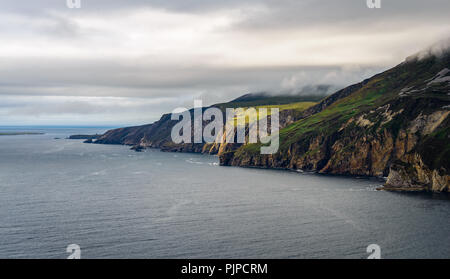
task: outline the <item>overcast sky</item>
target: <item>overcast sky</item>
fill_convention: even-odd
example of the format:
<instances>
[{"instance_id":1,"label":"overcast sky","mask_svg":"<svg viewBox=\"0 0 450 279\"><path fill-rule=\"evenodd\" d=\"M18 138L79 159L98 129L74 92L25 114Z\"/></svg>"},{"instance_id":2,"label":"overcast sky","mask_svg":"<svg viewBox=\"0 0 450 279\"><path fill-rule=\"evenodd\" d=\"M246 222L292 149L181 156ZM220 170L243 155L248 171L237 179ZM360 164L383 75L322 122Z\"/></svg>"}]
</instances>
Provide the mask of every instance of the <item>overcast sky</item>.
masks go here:
<instances>
[{"instance_id":1,"label":"overcast sky","mask_svg":"<svg viewBox=\"0 0 450 279\"><path fill-rule=\"evenodd\" d=\"M65 0L0 1L0 125L125 125L150 123L179 106L193 106L193 98L202 98L205 105L229 100L246 93L259 91L280 92L295 92L306 86L325 84L338 88L357 82L401 62L408 56L440 40L450 37L450 0L382 0L381 9L368 9L365 0L146 0L81 0L81 8L69 9Z\"/></svg>"}]
</instances>

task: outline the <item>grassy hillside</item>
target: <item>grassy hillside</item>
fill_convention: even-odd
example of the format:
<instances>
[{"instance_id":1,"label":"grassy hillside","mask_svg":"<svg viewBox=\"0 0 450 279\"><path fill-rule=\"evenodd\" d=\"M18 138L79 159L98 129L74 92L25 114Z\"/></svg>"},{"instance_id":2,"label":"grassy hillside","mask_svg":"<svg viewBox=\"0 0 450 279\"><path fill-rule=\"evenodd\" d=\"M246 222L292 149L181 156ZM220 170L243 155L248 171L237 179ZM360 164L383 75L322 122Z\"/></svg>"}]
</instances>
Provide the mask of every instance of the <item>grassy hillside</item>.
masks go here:
<instances>
[{"instance_id":1,"label":"grassy hillside","mask_svg":"<svg viewBox=\"0 0 450 279\"><path fill-rule=\"evenodd\" d=\"M262 93L258 93L254 94L247 94L240 97L236 99L226 103L220 103L213 106L223 109L227 108L248 107L276 106L281 106L285 109L288 109L288 104L312 103L316 103L325 97L326 95L322 94L308 95L288 95L274 96Z\"/></svg>"},{"instance_id":2,"label":"grassy hillside","mask_svg":"<svg viewBox=\"0 0 450 279\"><path fill-rule=\"evenodd\" d=\"M432 189L438 191L449 189L450 159L450 119L450 53L438 57L432 56L425 59L411 59L389 70L375 76L359 84L353 85L334 94L308 109L308 114L280 130L280 147L277 154L269 155L260 155L261 144L250 144L241 146L236 150L231 150L221 155L221 164L228 165L313 170L325 173L378 176L388 176L388 184L398 187L405 185L411 189Z\"/></svg>"},{"instance_id":3,"label":"grassy hillside","mask_svg":"<svg viewBox=\"0 0 450 279\"><path fill-rule=\"evenodd\" d=\"M362 88L350 95L337 101L324 110L305 119L300 120L280 131L281 150L285 150L293 143L301 140L305 137L322 133L332 134L339 130L347 121L354 117L371 111L377 108L399 99L399 95L404 88L417 88L423 91L408 97L415 99L435 99L447 103L450 99L447 93L448 89L442 83L433 84L428 87L426 81L431 79L448 64L448 58L440 61L435 58L430 58L423 61L417 61L413 63L404 63L390 70L375 76ZM376 112L368 115L368 119L375 122L366 132L377 130L382 125L387 128L395 129L408 123L401 118L385 123ZM249 145L242 147L242 151L256 152L259 148L259 144L255 144L255 146ZM428 112L426 107L422 107L424 113Z\"/></svg>"}]
</instances>

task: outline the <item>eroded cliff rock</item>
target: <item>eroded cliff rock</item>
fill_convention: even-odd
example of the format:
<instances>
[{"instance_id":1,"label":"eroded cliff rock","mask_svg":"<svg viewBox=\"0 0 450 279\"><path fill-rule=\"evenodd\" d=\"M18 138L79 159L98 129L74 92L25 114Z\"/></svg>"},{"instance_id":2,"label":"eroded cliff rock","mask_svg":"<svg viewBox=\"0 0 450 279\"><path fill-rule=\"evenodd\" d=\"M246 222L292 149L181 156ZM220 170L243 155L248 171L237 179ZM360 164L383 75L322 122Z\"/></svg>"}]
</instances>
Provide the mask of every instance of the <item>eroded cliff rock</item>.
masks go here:
<instances>
[{"instance_id":1,"label":"eroded cliff rock","mask_svg":"<svg viewBox=\"0 0 450 279\"><path fill-rule=\"evenodd\" d=\"M386 190L412 190L449 191L450 159L450 104L450 71L444 70L450 67L450 54L441 57L431 57L420 60L410 60L394 68L334 94L309 110L316 109L316 111L301 118L280 131L281 144L279 152L270 156L258 154L251 145L243 146L236 150L221 152L221 165L310 170L322 173L387 177Z\"/></svg>"}]
</instances>

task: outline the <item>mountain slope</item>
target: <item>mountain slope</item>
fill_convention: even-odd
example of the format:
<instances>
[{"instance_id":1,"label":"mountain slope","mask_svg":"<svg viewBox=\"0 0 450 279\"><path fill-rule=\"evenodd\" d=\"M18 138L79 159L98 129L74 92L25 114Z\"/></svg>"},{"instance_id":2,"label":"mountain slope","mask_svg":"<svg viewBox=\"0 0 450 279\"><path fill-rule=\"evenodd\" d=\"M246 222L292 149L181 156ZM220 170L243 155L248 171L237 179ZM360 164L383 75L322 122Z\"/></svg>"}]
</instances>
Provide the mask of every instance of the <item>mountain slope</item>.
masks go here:
<instances>
[{"instance_id":1,"label":"mountain slope","mask_svg":"<svg viewBox=\"0 0 450 279\"><path fill-rule=\"evenodd\" d=\"M273 155L260 155L258 151L261 145L254 144L247 145L220 155L221 165L312 170L323 173L376 176L388 176L386 189L449 191L450 155L449 133L450 77L450 57L448 53L440 57L431 56L421 60L411 58L399 65L383 73L377 75L363 82L344 89L332 95L317 105L309 109L311 114L280 130L280 151Z\"/></svg>"},{"instance_id":2,"label":"mountain slope","mask_svg":"<svg viewBox=\"0 0 450 279\"><path fill-rule=\"evenodd\" d=\"M163 151L208 153L215 154L219 152L220 145L199 143L201 144L176 144L171 141L171 131L173 127L178 121L172 121L170 114L164 114L161 119L151 124L140 126L122 128L110 130L98 138L94 143L101 144L120 144L134 146L135 149L148 148L161 148ZM254 94L247 94L228 103L224 103L213 105L225 112L226 108L246 107L251 106L264 107L268 107L276 105L280 110L281 118L281 124L283 127L302 117L302 112L315 105L324 95L316 95L301 96L295 95L275 96L259 93ZM236 144L232 146L228 146L226 150L231 150L241 146ZM193 119L193 110L190 109L191 116ZM209 123L205 121L203 125Z\"/></svg>"}]
</instances>

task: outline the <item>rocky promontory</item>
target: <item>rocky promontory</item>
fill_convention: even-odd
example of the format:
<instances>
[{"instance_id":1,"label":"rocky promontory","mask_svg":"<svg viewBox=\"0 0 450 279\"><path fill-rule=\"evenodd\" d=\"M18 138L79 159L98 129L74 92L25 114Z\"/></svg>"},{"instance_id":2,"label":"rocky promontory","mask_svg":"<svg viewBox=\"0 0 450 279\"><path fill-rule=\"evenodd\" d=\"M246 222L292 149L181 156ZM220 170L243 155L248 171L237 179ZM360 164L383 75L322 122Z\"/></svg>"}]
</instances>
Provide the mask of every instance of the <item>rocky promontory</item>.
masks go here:
<instances>
[{"instance_id":1,"label":"rocky promontory","mask_svg":"<svg viewBox=\"0 0 450 279\"><path fill-rule=\"evenodd\" d=\"M262 144L174 144L170 137L172 127L178 122L171 120L169 114L163 115L160 120L152 124L111 130L100 136L93 142L99 144L121 144L133 146L137 151L146 148L159 148L164 151L179 152L190 152L218 154L221 165L315 171L319 173L379 177L386 178L385 190L449 192L450 185L450 54L448 52L437 56L431 55L425 58L411 57L395 67L361 82L347 87L321 100L302 100L296 100L296 106L280 104L280 143L280 147L277 153L270 155L261 155L259 151ZM264 95L254 96L245 95L242 99L215 106L223 110L227 107L249 106L256 100L257 105L271 105L264 102ZM270 97L270 102L274 102L274 98Z\"/></svg>"}]
</instances>

